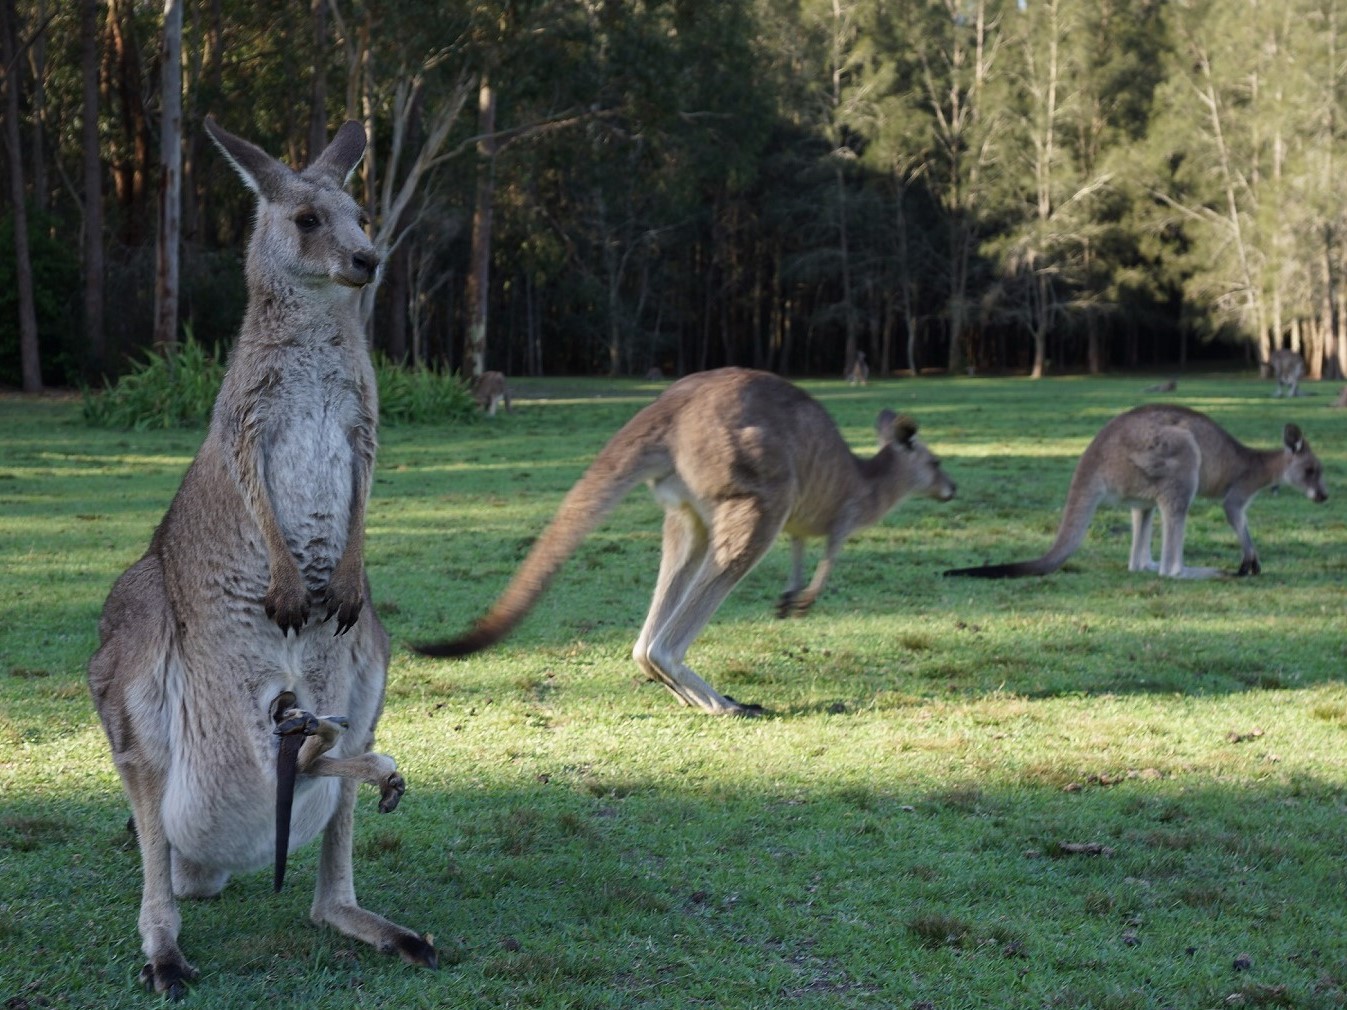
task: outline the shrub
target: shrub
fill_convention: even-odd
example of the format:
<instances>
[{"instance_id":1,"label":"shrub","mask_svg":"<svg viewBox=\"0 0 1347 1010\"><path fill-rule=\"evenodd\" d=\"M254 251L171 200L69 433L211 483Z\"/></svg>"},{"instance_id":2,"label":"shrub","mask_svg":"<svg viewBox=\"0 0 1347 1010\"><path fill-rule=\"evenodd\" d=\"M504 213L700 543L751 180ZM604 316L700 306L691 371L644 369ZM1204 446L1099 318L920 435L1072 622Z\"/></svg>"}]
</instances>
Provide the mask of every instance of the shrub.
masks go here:
<instances>
[{"instance_id":1,"label":"shrub","mask_svg":"<svg viewBox=\"0 0 1347 1010\"><path fill-rule=\"evenodd\" d=\"M382 420L388 423L456 423L476 420L479 413L468 386L457 374L421 365L407 366L395 364L382 355L376 355L375 364L380 394L380 412Z\"/></svg>"},{"instance_id":2,"label":"shrub","mask_svg":"<svg viewBox=\"0 0 1347 1010\"><path fill-rule=\"evenodd\" d=\"M203 427L207 424L225 372L225 363L218 350L210 350L195 340L190 327L186 327L186 338L176 350L162 355L151 351L128 373L99 391L84 390L84 419L93 426L144 430L150 428ZM455 374L420 366L399 366L378 355L375 364L380 396L380 416L385 423L454 423L474 420L479 415L467 385Z\"/></svg>"},{"instance_id":3,"label":"shrub","mask_svg":"<svg viewBox=\"0 0 1347 1010\"><path fill-rule=\"evenodd\" d=\"M144 429L153 428L202 427L207 423L225 371L219 350L209 350L196 341L189 327L183 342L176 349L162 354L147 350L144 362L133 365L132 370L99 392L84 390L83 416L89 424L100 427Z\"/></svg>"}]
</instances>

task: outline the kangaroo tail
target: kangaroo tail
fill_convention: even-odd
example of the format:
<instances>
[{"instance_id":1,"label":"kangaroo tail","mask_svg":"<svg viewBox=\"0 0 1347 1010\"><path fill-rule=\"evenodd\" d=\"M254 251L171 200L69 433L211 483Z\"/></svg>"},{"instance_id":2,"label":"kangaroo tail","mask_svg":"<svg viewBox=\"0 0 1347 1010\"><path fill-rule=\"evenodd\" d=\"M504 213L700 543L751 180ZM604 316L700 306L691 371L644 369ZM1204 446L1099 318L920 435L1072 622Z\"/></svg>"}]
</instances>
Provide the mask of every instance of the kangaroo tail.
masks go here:
<instances>
[{"instance_id":1,"label":"kangaroo tail","mask_svg":"<svg viewBox=\"0 0 1347 1010\"><path fill-rule=\"evenodd\" d=\"M1046 553L1035 559L1023 561L946 570L944 576L996 579L1046 575L1060 568L1078 548L1083 540L1095 511L1103 496L1103 491L1091 485L1090 477L1082 474L1086 467L1079 464L1073 477L1055 540Z\"/></svg>"},{"instance_id":2,"label":"kangaroo tail","mask_svg":"<svg viewBox=\"0 0 1347 1010\"><path fill-rule=\"evenodd\" d=\"M482 650L503 640L523 619L540 598L564 562L635 486L667 466L668 455L660 442L641 446L619 433L601 452L565 497L552 521L537 539L514 576L487 613L470 630L456 639L412 645L414 652L431 657L460 657Z\"/></svg>"}]
</instances>

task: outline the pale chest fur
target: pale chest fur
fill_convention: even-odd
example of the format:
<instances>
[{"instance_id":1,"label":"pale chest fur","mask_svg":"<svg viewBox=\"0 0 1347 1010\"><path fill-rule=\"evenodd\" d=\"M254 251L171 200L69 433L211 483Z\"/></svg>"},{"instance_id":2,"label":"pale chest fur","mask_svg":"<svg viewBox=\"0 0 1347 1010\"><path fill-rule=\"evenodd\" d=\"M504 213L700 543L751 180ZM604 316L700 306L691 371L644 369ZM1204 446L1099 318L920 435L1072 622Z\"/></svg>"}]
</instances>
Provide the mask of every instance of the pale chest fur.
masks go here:
<instances>
[{"instance_id":1,"label":"pale chest fur","mask_svg":"<svg viewBox=\"0 0 1347 1010\"><path fill-rule=\"evenodd\" d=\"M371 465L374 417L373 377L365 352L344 339L286 348L286 362L272 372L276 379L254 406L260 419L259 469L281 530L310 591L323 591L346 546L356 494L363 489L356 472Z\"/></svg>"}]
</instances>

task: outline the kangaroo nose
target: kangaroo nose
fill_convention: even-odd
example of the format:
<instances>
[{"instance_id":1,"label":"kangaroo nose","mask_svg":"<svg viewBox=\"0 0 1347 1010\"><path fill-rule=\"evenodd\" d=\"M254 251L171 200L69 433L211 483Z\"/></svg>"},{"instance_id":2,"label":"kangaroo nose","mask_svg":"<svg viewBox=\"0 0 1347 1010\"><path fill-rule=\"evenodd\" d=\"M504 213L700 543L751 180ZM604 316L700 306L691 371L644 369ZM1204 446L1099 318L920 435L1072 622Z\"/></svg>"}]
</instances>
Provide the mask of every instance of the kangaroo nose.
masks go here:
<instances>
[{"instance_id":1,"label":"kangaroo nose","mask_svg":"<svg viewBox=\"0 0 1347 1010\"><path fill-rule=\"evenodd\" d=\"M378 254L372 251L356 252L352 258L352 263L354 267L372 277L377 269L379 262Z\"/></svg>"}]
</instances>

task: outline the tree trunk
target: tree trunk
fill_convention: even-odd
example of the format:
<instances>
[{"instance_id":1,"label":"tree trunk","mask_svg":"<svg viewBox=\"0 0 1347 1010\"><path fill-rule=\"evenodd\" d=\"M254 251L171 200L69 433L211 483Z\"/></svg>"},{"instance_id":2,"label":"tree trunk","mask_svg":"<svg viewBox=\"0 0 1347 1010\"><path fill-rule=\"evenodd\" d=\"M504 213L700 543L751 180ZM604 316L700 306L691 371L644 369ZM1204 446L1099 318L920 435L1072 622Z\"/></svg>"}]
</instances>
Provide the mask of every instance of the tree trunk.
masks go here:
<instances>
[{"instance_id":1,"label":"tree trunk","mask_svg":"<svg viewBox=\"0 0 1347 1010\"><path fill-rule=\"evenodd\" d=\"M325 67L327 40L327 16L328 0L311 0L313 60L310 74L311 84L308 135L306 163L318 155L324 148L327 137L327 120L326 105L327 93Z\"/></svg>"},{"instance_id":2,"label":"tree trunk","mask_svg":"<svg viewBox=\"0 0 1347 1010\"><path fill-rule=\"evenodd\" d=\"M474 377L481 375L485 369L489 297L489 282L494 194L495 119L496 97L488 76L484 71L479 84L479 118L478 131L482 138L478 144L479 157L471 250L471 267L465 291L469 316L465 345L463 375Z\"/></svg>"},{"instance_id":3,"label":"tree trunk","mask_svg":"<svg viewBox=\"0 0 1347 1010\"><path fill-rule=\"evenodd\" d=\"M154 344L160 353L171 353L177 346L181 221L182 120L182 86L181 63L182 13L181 0L165 0L164 12L161 102L159 205L157 234Z\"/></svg>"},{"instance_id":4,"label":"tree trunk","mask_svg":"<svg viewBox=\"0 0 1347 1010\"><path fill-rule=\"evenodd\" d=\"M104 294L103 201L99 139L99 111L98 0L81 0L81 18L83 93L82 126L84 205L84 329L88 343L87 375L92 378L102 373L106 366L107 352L104 325Z\"/></svg>"},{"instance_id":5,"label":"tree trunk","mask_svg":"<svg viewBox=\"0 0 1347 1010\"><path fill-rule=\"evenodd\" d=\"M845 337L842 371L846 373L854 364L858 348L858 341L852 285L849 233L847 217L847 197L844 174L840 164L835 167L835 180L837 192L838 234L838 248L841 261L841 278L844 315Z\"/></svg>"},{"instance_id":6,"label":"tree trunk","mask_svg":"<svg viewBox=\"0 0 1347 1010\"><path fill-rule=\"evenodd\" d=\"M15 0L6 0L0 12L0 84L4 90L5 109L3 142L9 170L10 192L14 221L15 282L18 288L20 350L22 387L25 392L33 393L42 391L42 384L31 257L28 242L28 228L24 174L19 124L19 82L16 75L17 57L14 31L19 26Z\"/></svg>"},{"instance_id":7,"label":"tree trunk","mask_svg":"<svg viewBox=\"0 0 1347 1010\"><path fill-rule=\"evenodd\" d=\"M141 82L142 76L139 49L133 33L134 17L129 0L109 0L107 17L109 73L119 98L121 143L113 146L114 187L122 209L122 241L126 246L137 247L142 244L145 194L145 168L150 163L151 138L145 110Z\"/></svg>"},{"instance_id":8,"label":"tree trunk","mask_svg":"<svg viewBox=\"0 0 1347 1010\"><path fill-rule=\"evenodd\" d=\"M1033 360L1030 378L1036 379L1044 377L1047 361L1047 343L1050 309L1048 302L1050 296L1047 281L1042 271L1036 269L1033 283L1034 291L1032 296L1034 303L1031 309L1033 346Z\"/></svg>"},{"instance_id":9,"label":"tree trunk","mask_svg":"<svg viewBox=\"0 0 1347 1010\"><path fill-rule=\"evenodd\" d=\"M30 154L33 205L40 211L49 210L49 188L45 154L46 94L45 90L48 7L46 0L38 0L34 14L34 22L40 27L27 48L27 58L30 66L32 82L32 92L30 97L32 138Z\"/></svg>"},{"instance_id":10,"label":"tree trunk","mask_svg":"<svg viewBox=\"0 0 1347 1010\"><path fill-rule=\"evenodd\" d=\"M1087 365L1089 374L1097 376L1102 374L1104 370L1104 360L1102 338L1096 313L1087 310L1085 321L1087 330Z\"/></svg>"}]
</instances>

